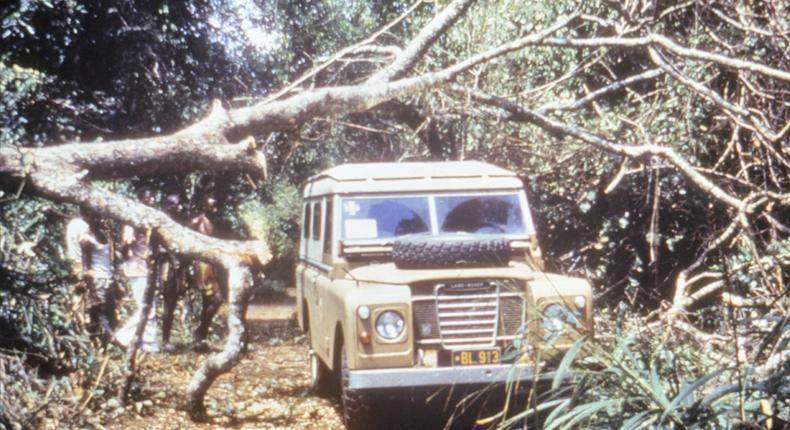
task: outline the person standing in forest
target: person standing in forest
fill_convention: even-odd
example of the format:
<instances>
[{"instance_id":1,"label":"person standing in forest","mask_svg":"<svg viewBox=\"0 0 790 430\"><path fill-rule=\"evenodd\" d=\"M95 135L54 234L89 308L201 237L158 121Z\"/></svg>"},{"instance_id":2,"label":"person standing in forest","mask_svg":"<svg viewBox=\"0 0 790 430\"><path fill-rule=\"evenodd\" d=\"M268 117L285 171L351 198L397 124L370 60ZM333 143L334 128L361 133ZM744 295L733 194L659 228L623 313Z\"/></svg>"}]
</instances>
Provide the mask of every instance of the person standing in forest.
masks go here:
<instances>
[{"instance_id":1,"label":"person standing in forest","mask_svg":"<svg viewBox=\"0 0 790 430\"><path fill-rule=\"evenodd\" d=\"M147 228L137 228L124 224L121 238L123 249L123 254L125 258L123 269L134 299L136 308L124 326L117 332L116 336L121 343L128 347L133 341L142 315L145 299L145 293L149 280L149 265L148 260L150 252L151 230ZM142 339L141 350L148 352L158 352L156 306L154 305L147 319ZM139 200L146 205L152 206L154 202L153 190L144 186L137 193Z\"/></svg>"},{"instance_id":2,"label":"person standing in forest","mask_svg":"<svg viewBox=\"0 0 790 430\"><path fill-rule=\"evenodd\" d=\"M85 285L87 292L86 297L89 320L88 330L94 340L98 341L102 346L111 343L123 349L125 348L114 335L113 331L116 325L116 300L117 292L113 282L112 249L110 242L102 227L102 222L95 213L85 208L81 208L79 217L72 219L68 224L66 230L67 251L74 268L74 272Z\"/></svg>"},{"instance_id":3,"label":"person standing in forest","mask_svg":"<svg viewBox=\"0 0 790 430\"><path fill-rule=\"evenodd\" d=\"M210 324L226 299L227 295L227 276L222 268L206 262L196 262L196 282L202 297L202 307L199 324L194 333L194 340L196 349L207 349L206 341ZM201 201L200 210L196 216L190 220L189 227L202 233L211 236L215 235L216 231L215 223L217 214L219 210L217 201L213 195L207 194Z\"/></svg>"},{"instance_id":4,"label":"person standing in forest","mask_svg":"<svg viewBox=\"0 0 790 430\"><path fill-rule=\"evenodd\" d=\"M179 349L170 341L175 310L178 299L185 288L187 270L188 266L187 262L180 257L170 253L160 245L160 241L155 237L155 241L152 245L156 254L154 257L157 267L158 280L162 285L163 310L162 315L162 339L164 352L173 353ZM163 209L173 220L181 224L186 222L181 194L173 191L164 198Z\"/></svg>"}]
</instances>

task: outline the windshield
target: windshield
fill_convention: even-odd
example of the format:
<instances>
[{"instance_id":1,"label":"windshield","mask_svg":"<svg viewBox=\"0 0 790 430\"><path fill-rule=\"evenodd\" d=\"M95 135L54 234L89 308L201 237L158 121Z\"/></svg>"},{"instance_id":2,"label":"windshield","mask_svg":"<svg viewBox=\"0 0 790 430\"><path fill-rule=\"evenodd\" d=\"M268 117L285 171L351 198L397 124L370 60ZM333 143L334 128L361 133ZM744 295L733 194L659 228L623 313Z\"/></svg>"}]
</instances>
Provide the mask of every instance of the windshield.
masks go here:
<instances>
[{"instance_id":1,"label":"windshield","mask_svg":"<svg viewBox=\"0 0 790 430\"><path fill-rule=\"evenodd\" d=\"M436 196L435 201L439 232L458 232L491 234L496 233L525 233L525 227L518 195L486 195L484 196L450 196L444 197Z\"/></svg>"},{"instance_id":2,"label":"windshield","mask_svg":"<svg viewBox=\"0 0 790 430\"><path fill-rule=\"evenodd\" d=\"M528 214L523 213L520 195L516 193L508 194L434 195L403 197L396 196L361 198L346 198L342 199L341 224L341 238L346 239L387 239L409 234L428 233L525 234L529 233L527 225L532 225ZM432 227L432 218L436 224ZM430 213L435 207L435 214Z\"/></svg>"},{"instance_id":3,"label":"windshield","mask_svg":"<svg viewBox=\"0 0 790 430\"><path fill-rule=\"evenodd\" d=\"M347 239L374 239L389 238L409 234L430 232L430 221L428 197L401 197L345 199L342 206L343 220L342 226L343 232L342 236Z\"/></svg>"}]
</instances>

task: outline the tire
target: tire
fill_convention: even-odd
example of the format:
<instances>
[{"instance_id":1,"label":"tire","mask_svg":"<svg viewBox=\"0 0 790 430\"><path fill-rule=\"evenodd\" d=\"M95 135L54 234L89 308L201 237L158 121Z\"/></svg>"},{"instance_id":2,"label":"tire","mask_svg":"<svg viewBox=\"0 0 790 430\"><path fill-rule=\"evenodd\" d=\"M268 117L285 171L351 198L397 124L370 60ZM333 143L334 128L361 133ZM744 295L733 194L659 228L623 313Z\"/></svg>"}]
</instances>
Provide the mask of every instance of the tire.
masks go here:
<instances>
[{"instance_id":1,"label":"tire","mask_svg":"<svg viewBox=\"0 0 790 430\"><path fill-rule=\"evenodd\" d=\"M337 385L335 375L323 361L318 356L311 347L309 352L310 356L310 368L311 372L310 387L311 392L322 397L329 397L335 393Z\"/></svg>"},{"instance_id":2,"label":"tire","mask_svg":"<svg viewBox=\"0 0 790 430\"><path fill-rule=\"evenodd\" d=\"M423 269L453 267L500 267L507 266L510 260L511 254L509 243L503 238L490 238L473 235L449 235L445 236L419 237L403 237L395 241L393 245L392 257L397 267L403 269Z\"/></svg>"},{"instance_id":3,"label":"tire","mask_svg":"<svg viewBox=\"0 0 790 430\"><path fill-rule=\"evenodd\" d=\"M365 430L375 428L375 424L369 401L362 393L349 389L349 372L345 347L341 345L341 379L341 398L343 413L343 420L348 430Z\"/></svg>"}]
</instances>

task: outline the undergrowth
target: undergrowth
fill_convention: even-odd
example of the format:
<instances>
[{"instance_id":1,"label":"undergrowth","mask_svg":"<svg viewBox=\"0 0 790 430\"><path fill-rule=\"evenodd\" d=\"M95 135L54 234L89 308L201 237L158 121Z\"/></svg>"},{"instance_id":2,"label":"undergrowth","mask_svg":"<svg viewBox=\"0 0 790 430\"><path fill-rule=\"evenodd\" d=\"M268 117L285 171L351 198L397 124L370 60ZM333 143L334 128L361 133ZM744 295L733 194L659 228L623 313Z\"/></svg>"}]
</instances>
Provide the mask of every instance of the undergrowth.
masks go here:
<instances>
[{"instance_id":1,"label":"undergrowth","mask_svg":"<svg viewBox=\"0 0 790 430\"><path fill-rule=\"evenodd\" d=\"M790 423L790 361L787 356L790 339L790 321L786 318L768 318L763 330L756 330L753 319L732 315L722 321L722 334L711 335L677 328L687 326L660 319L649 322L645 317L628 312L618 315L604 314L597 318L597 332L607 334L596 338L581 337L563 356L553 375L547 400L540 401L500 422L497 428L512 428L523 426L524 418L538 416L538 426L544 430L576 428L621 429L659 428L666 429L756 429L787 428Z\"/></svg>"}]
</instances>

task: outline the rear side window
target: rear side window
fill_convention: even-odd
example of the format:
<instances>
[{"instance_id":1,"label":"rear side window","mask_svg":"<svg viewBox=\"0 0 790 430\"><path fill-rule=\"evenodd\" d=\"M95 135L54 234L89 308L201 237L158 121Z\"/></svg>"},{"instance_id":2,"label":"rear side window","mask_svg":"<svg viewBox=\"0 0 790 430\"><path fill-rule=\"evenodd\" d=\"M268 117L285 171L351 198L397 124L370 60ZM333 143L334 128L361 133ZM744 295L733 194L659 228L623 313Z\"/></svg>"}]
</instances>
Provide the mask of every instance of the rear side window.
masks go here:
<instances>
[{"instance_id":1,"label":"rear side window","mask_svg":"<svg viewBox=\"0 0 790 430\"><path fill-rule=\"evenodd\" d=\"M304 211L303 232L303 238L309 238L309 231L311 223L311 212L310 207L311 207L310 203L306 203L304 207Z\"/></svg>"},{"instance_id":2,"label":"rear side window","mask_svg":"<svg viewBox=\"0 0 790 430\"><path fill-rule=\"evenodd\" d=\"M323 252L329 254L332 250L332 220L333 206L331 200L327 200L325 213L324 234Z\"/></svg>"},{"instance_id":3,"label":"rear side window","mask_svg":"<svg viewBox=\"0 0 790 430\"><path fill-rule=\"evenodd\" d=\"M320 240L321 232L321 203L319 202L313 204L312 232L312 240Z\"/></svg>"}]
</instances>

